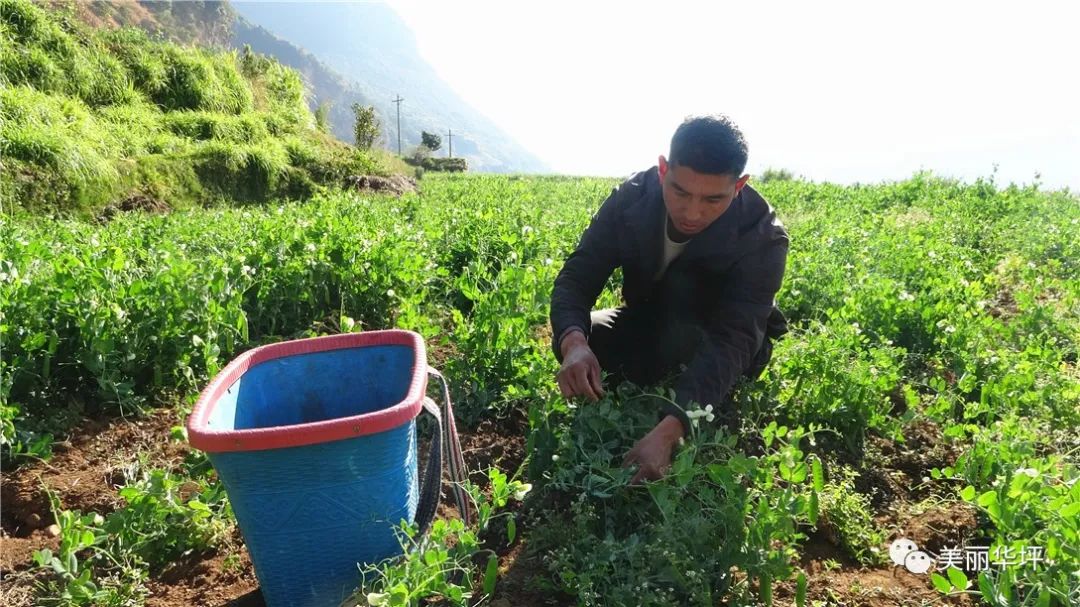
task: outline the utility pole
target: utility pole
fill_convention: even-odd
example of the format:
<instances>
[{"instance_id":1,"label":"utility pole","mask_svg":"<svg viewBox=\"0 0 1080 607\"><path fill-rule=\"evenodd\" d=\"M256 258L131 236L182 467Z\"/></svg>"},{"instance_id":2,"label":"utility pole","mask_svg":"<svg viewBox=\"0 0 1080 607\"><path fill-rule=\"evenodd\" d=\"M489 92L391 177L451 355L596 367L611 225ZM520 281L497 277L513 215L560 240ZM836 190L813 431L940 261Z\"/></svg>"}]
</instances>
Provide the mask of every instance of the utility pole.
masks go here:
<instances>
[{"instance_id":1,"label":"utility pole","mask_svg":"<svg viewBox=\"0 0 1080 607\"><path fill-rule=\"evenodd\" d=\"M396 98L392 101L397 105L397 133L398 155L400 156L402 153L401 135L400 116L400 103L405 100L399 96L401 95L396 94Z\"/></svg>"},{"instance_id":2,"label":"utility pole","mask_svg":"<svg viewBox=\"0 0 1080 607\"><path fill-rule=\"evenodd\" d=\"M448 130L447 136L448 138L448 157L452 159L452 130Z\"/></svg>"}]
</instances>

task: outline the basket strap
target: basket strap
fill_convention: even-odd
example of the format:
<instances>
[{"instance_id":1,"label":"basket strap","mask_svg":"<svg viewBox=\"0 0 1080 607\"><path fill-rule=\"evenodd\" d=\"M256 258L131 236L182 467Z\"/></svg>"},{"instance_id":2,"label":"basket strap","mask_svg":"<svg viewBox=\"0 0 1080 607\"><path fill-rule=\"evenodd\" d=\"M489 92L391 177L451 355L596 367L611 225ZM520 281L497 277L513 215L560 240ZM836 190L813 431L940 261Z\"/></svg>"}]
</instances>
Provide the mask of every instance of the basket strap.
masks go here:
<instances>
[{"instance_id":1,"label":"basket strap","mask_svg":"<svg viewBox=\"0 0 1080 607\"><path fill-rule=\"evenodd\" d=\"M423 474L420 486L420 492L415 520L418 528L418 537L424 537L437 511L440 497L442 469L442 446L443 424L440 410L433 400L425 396L423 400L423 408L434 417L436 424L436 430L433 435L429 450L429 456Z\"/></svg>"},{"instance_id":2,"label":"basket strap","mask_svg":"<svg viewBox=\"0 0 1080 607\"><path fill-rule=\"evenodd\" d=\"M452 406L448 382L440 372L432 367L428 367L429 374L440 381L442 389L442 394L446 424L446 449L448 457L451 487L461 518L466 525L471 524L470 500L464 486L466 479L466 470Z\"/></svg>"}]
</instances>

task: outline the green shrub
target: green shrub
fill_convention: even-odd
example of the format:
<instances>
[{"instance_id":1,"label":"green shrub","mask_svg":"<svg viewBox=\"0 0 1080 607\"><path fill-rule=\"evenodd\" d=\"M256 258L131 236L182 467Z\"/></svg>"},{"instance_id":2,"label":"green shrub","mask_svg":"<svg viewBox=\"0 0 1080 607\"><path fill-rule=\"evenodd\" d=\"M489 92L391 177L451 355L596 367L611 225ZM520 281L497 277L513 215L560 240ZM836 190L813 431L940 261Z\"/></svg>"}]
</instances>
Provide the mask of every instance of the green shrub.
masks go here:
<instances>
[{"instance_id":1,"label":"green shrub","mask_svg":"<svg viewBox=\"0 0 1080 607\"><path fill-rule=\"evenodd\" d=\"M820 516L817 527L824 530L827 537L838 546L843 548L861 564L870 566L884 564L884 553L882 549L886 542L886 536L873 519L873 511L868 497L855 491L854 480L858 473L846 466L839 466L835 475L826 482L820 496Z\"/></svg>"},{"instance_id":2,"label":"green shrub","mask_svg":"<svg viewBox=\"0 0 1080 607\"><path fill-rule=\"evenodd\" d=\"M894 437L900 436L899 424L892 414L892 394L899 390L905 353L901 348L872 342L856 323L848 325L838 323L831 325L812 324L806 329L785 337L775 345L773 358L762 381L764 390L746 398L742 405L748 410L775 416L784 423L803 426L815 421L836 432L822 440L842 446L852 455L860 455L866 435L871 431Z\"/></svg>"},{"instance_id":3,"label":"green shrub","mask_svg":"<svg viewBox=\"0 0 1080 607\"><path fill-rule=\"evenodd\" d=\"M423 159L421 165L425 170L449 172L463 172L467 170L467 161L463 158L437 158L429 157Z\"/></svg>"}]
</instances>

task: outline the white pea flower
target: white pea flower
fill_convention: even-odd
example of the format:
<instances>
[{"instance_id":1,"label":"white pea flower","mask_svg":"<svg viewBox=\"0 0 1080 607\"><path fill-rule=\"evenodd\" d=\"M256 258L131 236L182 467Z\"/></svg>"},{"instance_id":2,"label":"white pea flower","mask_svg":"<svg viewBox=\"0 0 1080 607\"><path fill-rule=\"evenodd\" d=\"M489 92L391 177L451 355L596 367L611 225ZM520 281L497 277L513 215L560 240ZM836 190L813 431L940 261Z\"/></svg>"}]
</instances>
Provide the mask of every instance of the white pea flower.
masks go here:
<instances>
[{"instance_id":1,"label":"white pea flower","mask_svg":"<svg viewBox=\"0 0 1080 607\"><path fill-rule=\"evenodd\" d=\"M367 593L366 599L369 606L374 607L378 607L388 605L390 595L387 593L374 593Z\"/></svg>"},{"instance_id":2,"label":"white pea flower","mask_svg":"<svg viewBox=\"0 0 1080 607\"><path fill-rule=\"evenodd\" d=\"M518 491L515 491L513 495L514 499L519 501L523 500L527 493L532 490L532 485L529 483L524 483Z\"/></svg>"}]
</instances>

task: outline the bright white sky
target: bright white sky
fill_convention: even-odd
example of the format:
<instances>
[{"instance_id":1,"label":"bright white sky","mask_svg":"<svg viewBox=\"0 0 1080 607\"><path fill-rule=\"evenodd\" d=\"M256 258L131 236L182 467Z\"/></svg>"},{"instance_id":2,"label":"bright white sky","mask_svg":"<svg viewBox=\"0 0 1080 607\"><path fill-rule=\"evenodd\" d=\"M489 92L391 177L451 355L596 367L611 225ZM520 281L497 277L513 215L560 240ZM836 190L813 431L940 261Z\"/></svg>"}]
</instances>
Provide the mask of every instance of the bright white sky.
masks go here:
<instances>
[{"instance_id":1,"label":"bright white sky","mask_svg":"<svg viewBox=\"0 0 1080 607\"><path fill-rule=\"evenodd\" d=\"M782 2L755 0L736 2L490 2L391 0L391 4L413 29L422 55L457 92L560 173L624 176L655 163L658 154L666 153L672 132L686 114L716 112L729 114L748 136L751 173L779 166L815 180L872 182L905 178L922 168L968 180L989 175L998 163L997 183L1032 183L1037 170L1045 187L1080 186L1080 2L891 2Z\"/></svg>"}]
</instances>

